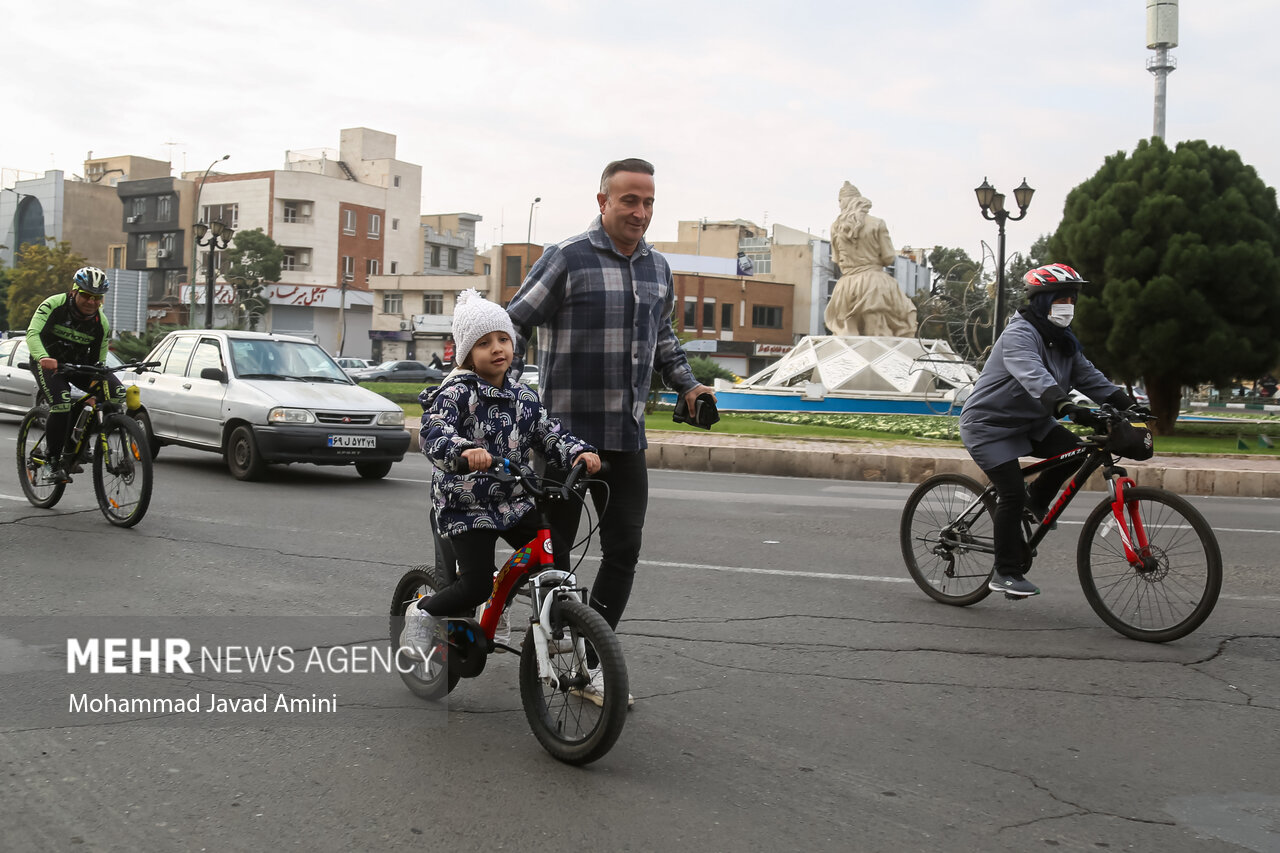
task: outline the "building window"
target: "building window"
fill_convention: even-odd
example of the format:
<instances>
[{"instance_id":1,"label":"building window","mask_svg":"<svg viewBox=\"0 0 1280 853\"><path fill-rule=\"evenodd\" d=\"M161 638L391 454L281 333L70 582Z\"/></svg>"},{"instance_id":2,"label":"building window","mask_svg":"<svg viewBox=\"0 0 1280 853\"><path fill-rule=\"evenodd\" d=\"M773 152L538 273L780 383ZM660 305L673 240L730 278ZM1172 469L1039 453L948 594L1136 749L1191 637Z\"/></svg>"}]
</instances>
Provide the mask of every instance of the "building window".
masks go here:
<instances>
[{"instance_id":1,"label":"building window","mask_svg":"<svg viewBox=\"0 0 1280 853\"><path fill-rule=\"evenodd\" d=\"M164 252L166 257L170 258L174 258L176 238L174 233L165 233L160 240L160 249Z\"/></svg>"},{"instance_id":2,"label":"building window","mask_svg":"<svg viewBox=\"0 0 1280 853\"><path fill-rule=\"evenodd\" d=\"M430 266L438 268L441 264L441 246L431 246L431 255Z\"/></svg>"},{"instance_id":3,"label":"building window","mask_svg":"<svg viewBox=\"0 0 1280 853\"><path fill-rule=\"evenodd\" d=\"M283 221L286 223L296 223L299 218L298 202L288 201L283 202Z\"/></svg>"},{"instance_id":4,"label":"building window","mask_svg":"<svg viewBox=\"0 0 1280 853\"><path fill-rule=\"evenodd\" d=\"M389 267L389 273L393 275L398 274L398 261L391 261Z\"/></svg>"},{"instance_id":5,"label":"building window","mask_svg":"<svg viewBox=\"0 0 1280 853\"><path fill-rule=\"evenodd\" d=\"M399 231L399 218L391 218L391 231Z\"/></svg>"},{"instance_id":6,"label":"building window","mask_svg":"<svg viewBox=\"0 0 1280 853\"><path fill-rule=\"evenodd\" d=\"M440 315L444 313L444 296L442 292L424 292L423 297L423 314Z\"/></svg>"},{"instance_id":7,"label":"building window","mask_svg":"<svg viewBox=\"0 0 1280 853\"><path fill-rule=\"evenodd\" d=\"M766 306L754 305L752 309L752 326L756 328L782 328L783 322L783 308L775 306Z\"/></svg>"},{"instance_id":8,"label":"building window","mask_svg":"<svg viewBox=\"0 0 1280 853\"><path fill-rule=\"evenodd\" d=\"M684 331L692 331L696 329L697 307L696 300L690 299L684 303L683 324Z\"/></svg>"},{"instance_id":9,"label":"building window","mask_svg":"<svg viewBox=\"0 0 1280 853\"><path fill-rule=\"evenodd\" d=\"M491 263L486 261L483 265L483 275L487 276L491 274Z\"/></svg>"},{"instance_id":10,"label":"building window","mask_svg":"<svg viewBox=\"0 0 1280 853\"><path fill-rule=\"evenodd\" d=\"M113 246L110 250L110 267L114 269L122 269L124 266L125 248L118 246Z\"/></svg>"},{"instance_id":11,"label":"building window","mask_svg":"<svg viewBox=\"0 0 1280 853\"><path fill-rule=\"evenodd\" d=\"M208 223L215 221L220 221L226 225L230 225L234 229L238 229L238 203L210 205L203 206L203 222Z\"/></svg>"},{"instance_id":12,"label":"building window","mask_svg":"<svg viewBox=\"0 0 1280 853\"><path fill-rule=\"evenodd\" d=\"M311 250L307 248L284 247L281 267L282 271L309 271L311 267Z\"/></svg>"},{"instance_id":13,"label":"building window","mask_svg":"<svg viewBox=\"0 0 1280 853\"><path fill-rule=\"evenodd\" d=\"M366 276L380 275L380 261L375 258L366 259Z\"/></svg>"},{"instance_id":14,"label":"building window","mask_svg":"<svg viewBox=\"0 0 1280 853\"><path fill-rule=\"evenodd\" d=\"M448 253L448 268L455 270L457 269L458 261L458 252L457 248L449 248Z\"/></svg>"},{"instance_id":15,"label":"building window","mask_svg":"<svg viewBox=\"0 0 1280 853\"><path fill-rule=\"evenodd\" d=\"M505 286L518 288L521 284L522 278L521 260L520 256L505 256Z\"/></svg>"},{"instance_id":16,"label":"building window","mask_svg":"<svg viewBox=\"0 0 1280 853\"><path fill-rule=\"evenodd\" d=\"M350 282L354 280L354 269L355 271L354 258L351 256L342 256L343 278L343 282Z\"/></svg>"},{"instance_id":17,"label":"building window","mask_svg":"<svg viewBox=\"0 0 1280 853\"><path fill-rule=\"evenodd\" d=\"M379 239L381 232L381 216L378 214L370 214L368 221L368 232L367 236L371 239Z\"/></svg>"},{"instance_id":18,"label":"building window","mask_svg":"<svg viewBox=\"0 0 1280 853\"><path fill-rule=\"evenodd\" d=\"M135 260L145 261L147 254L147 244L150 239L150 234L137 234L136 239Z\"/></svg>"},{"instance_id":19,"label":"building window","mask_svg":"<svg viewBox=\"0 0 1280 853\"><path fill-rule=\"evenodd\" d=\"M731 331L733 324L733 305L730 303L722 303L721 318L721 330L726 331Z\"/></svg>"},{"instance_id":20,"label":"building window","mask_svg":"<svg viewBox=\"0 0 1280 853\"><path fill-rule=\"evenodd\" d=\"M403 294L399 291L385 291L383 294L383 313L392 314L401 314L403 310Z\"/></svg>"},{"instance_id":21,"label":"building window","mask_svg":"<svg viewBox=\"0 0 1280 853\"><path fill-rule=\"evenodd\" d=\"M160 196L157 200L157 222L166 223L170 221L172 217L172 196Z\"/></svg>"},{"instance_id":22,"label":"building window","mask_svg":"<svg viewBox=\"0 0 1280 853\"><path fill-rule=\"evenodd\" d=\"M145 215L146 205L146 200L142 197L136 197L132 199L131 211L131 215L139 217Z\"/></svg>"},{"instance_id":23,"label":"building window","mask_svg":"<svg viewBox=\"0 0 1280 853\"><path fill-rule=\"evenodd\" d=\"M703 303L703 318L702 325L704 330L713 331L715 328L715 302L711 301L707 301Z\"/></svg>"},{"instance_id":24,"label":"building window","mask_svg":"<svg viewBox=\"0 0 1280 853\"><path fill-rule=\"evenodd\" d=\"M342 212L344 217L343 228L344 233L352 235L356 234L356 211L347 209Z\"/></svg>"},{"instance_id":25,"label":"building window","mask_svg":"<svg viewBox=\"0 0 1280 853\"><path fill-rule=\"evenodd\" d=\"M401 176L395 175L393 178L393 187L398 188L401 186Z\"/></svg>"}]
</instances>

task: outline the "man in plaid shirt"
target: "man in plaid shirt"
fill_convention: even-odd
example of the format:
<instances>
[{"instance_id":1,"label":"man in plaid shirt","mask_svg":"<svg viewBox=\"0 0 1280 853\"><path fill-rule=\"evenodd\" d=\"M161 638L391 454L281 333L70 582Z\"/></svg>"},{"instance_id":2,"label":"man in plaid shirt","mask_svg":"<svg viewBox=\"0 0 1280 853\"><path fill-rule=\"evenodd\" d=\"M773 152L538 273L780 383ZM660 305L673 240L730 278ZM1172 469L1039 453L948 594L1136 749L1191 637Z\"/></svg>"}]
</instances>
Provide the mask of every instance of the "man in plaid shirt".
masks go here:
<instances>
[{"instance_id":1,"label":"man in plaid shirt","mask_svg":"<svg viewBox=\"0 0 1280 853\"><path fill-rule=\"evenodd\" d=\"M629 598L640 550L648 497L644 411L653 371L659 371L666 385L685 395L693 412L698 395L715 392L695 379L670 323L676 297L670 266L643 238L651 220L654 198L653 165L641 159L628 159L611 162L604 170L597 199L600 214L588 231L547 249L507 307L517 333L517 360L522 358L528 339L536 327L541 375L539 391L549 412L560 420L566 430L597 447L608 468L596 477L609 483L608 505L600 517L601 566L591 593L591 604L615 630ZM572 541L582 508L566 502L557 504L549 520ZM598 510L605 497L602 490L592 492Z\"/></svg>"}]
</instances>

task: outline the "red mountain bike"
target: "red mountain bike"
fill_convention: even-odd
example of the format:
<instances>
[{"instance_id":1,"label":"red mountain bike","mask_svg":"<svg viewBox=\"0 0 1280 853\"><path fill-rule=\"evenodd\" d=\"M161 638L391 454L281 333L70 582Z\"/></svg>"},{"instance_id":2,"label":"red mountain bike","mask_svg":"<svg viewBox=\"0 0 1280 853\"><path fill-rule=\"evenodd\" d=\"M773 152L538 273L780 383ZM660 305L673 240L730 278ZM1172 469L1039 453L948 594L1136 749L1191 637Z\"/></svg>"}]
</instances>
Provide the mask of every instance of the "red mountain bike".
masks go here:
<instances>
[{"instance_id":1,"label":"red mountain bike","mask_svg":"<svg viewBox=\"0 0 1280 853\"><path fill-rule=\"evenodd\" d=\"M1101 468L1110 496L1097 505L1084 522L1077 550L1077 572L1086 599L1103 622L1128 638L1162 643L1184 637L1202 624L1216 606L1223 578L1220 547L1211 526L1187 500L1165 489L1137 485L1115 461L1112 432L1139 415L1104 406L1096 411L1104 423L1080 448L1022 467L1025 479L1048 469L1072 465L1077 470L1042 520L1026 515L1022 526L1030 557L1091 475ZM913 492L904 507L900 529L901 549L910 575L924 592L939 602L959 606L971 605L987 597L994 552L992 528L996 491L963 474L940 474L923 481Z\"/></svg>"},{"instance_id":2,"label":"red mountain bike","mask_svg":"<svg viewBox=\"0 0 1280 853\"><path fill-rule=\"evenodd\" d=\"M526 477L503 461L482 475L519 481L538 503L540 530L535 538L512 554L495 576L492 594L478 618L462 617L445 619L446 646L443 655L429 654L427 661L417 661L399 651L396 664L403 681L415 695L428 700L440 699L452 691L461 679L480 676L491 653L501 650L519 655L519 690L527 719L539 743L555 758L576 766L598 760L614 746L625 723L628 704L628 674L619 641L605 619L586 604L586 590L577 583L575 574L554 569L551 537L542 503L557 500L583 500L585 466L574 466L563 484ZM434 565L418 565L406 573L397 584L391 601L389 633L393 647L398 647L407 606L417 598L435 593L449 584L442 571ZM518 597L528 600L531 621L519 648L494 639L501 617ZM603 679L603 690L593 694L588 688L595 673L598 687Z\"/></svg>"}]
</instances>

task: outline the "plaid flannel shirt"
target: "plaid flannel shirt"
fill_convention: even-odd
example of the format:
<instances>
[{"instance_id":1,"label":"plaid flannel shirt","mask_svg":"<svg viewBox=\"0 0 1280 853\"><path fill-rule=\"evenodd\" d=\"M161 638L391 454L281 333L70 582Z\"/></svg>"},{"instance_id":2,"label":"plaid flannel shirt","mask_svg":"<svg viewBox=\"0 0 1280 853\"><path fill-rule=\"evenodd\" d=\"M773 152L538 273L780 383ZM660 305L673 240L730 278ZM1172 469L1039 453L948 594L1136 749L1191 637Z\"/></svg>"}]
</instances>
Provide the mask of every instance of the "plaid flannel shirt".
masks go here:
<instances>
[{"instance_id":1,"label":"plaid flannel shirt","mask_svg":"<svg viewBox=\"0 0 1280 853\"><path fill-rule=\"evenodd\" d=\"M644 412L653 371L658 370L667 386L682 393L698 385L670 323L676 299L671 271L665 259L642 239L630 258L617 251L597 216L589 230L546 250L507 307L517 334L517 361L521 363L528 338L536 327L540 369L539 392L549 411L573 434L603 450L632 451L645 449Z\"/></svg>"}]
</instances>

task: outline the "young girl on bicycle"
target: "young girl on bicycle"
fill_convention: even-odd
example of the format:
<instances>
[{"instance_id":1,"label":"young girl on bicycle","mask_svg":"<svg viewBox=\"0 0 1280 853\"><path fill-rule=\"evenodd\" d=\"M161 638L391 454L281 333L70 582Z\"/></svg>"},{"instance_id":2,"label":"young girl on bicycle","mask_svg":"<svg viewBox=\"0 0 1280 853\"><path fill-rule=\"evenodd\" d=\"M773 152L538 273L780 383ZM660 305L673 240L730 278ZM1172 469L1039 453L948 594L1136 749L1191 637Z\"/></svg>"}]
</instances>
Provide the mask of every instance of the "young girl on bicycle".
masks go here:
<instances>
[{"instance_id":1,"label":"young girl on bicycle","mask_svg":"<svg viewBox=\"0 0 1280 853\"><path fill-rule=\"evenodd\" d=\"M1040 519L1071 472L1063 469L1048 470L1025 487L1018 458L1025 456L1048 458L1074 449L1081 442L1056 419L1067 415L1077 424L1096 425L1095 413L1072 403L1068 393L1075 387L1090 398L1126 410L1134 407L1127 393L1112 383L1084 356L1079 342L1069 329L1080 287L1085 283L1074 269L1064 264L1052 264L1029 271L1023 278L1028 304L1018 310L996 342L970 397L964 403L958 427L965 447L996 488L998 497L993 522L995 557L989 588L1017 596L1034 596L1040 590L1023 577L1030 564L1021 532L1021 519L1026 506Z\"/></svg>"},{"instance_id":2,"label":"young girl on bicycle","mask_svg":"<svg viewBox=\"0 0 1280 853\"><path fill-rule=\"evenodd\" d=\"M513 359L514 329L506 311L471 288L459 294L453 320L456 367L437 388L422 393L421 447L436 469L432 482L432 501L439 530L452 546L458 565L458 579L435 595L409 604L400 643L407 656L425 660L439 640L436 634L437 617L469 614L492 594L496 541L501 538L513 547L521 547L535 537L539 527L532 499L519 484L490 477L466 478L466 473L490 469L495 460L505 459L528 475L533 473L532 459L535 450L567 470L581 460L589 473L597 473L601 463L593 447L564 431L544 410L536 393L506 376ZM567 561L568 547L553 534L556 562Z\"/></svg>"}]
</instances>

